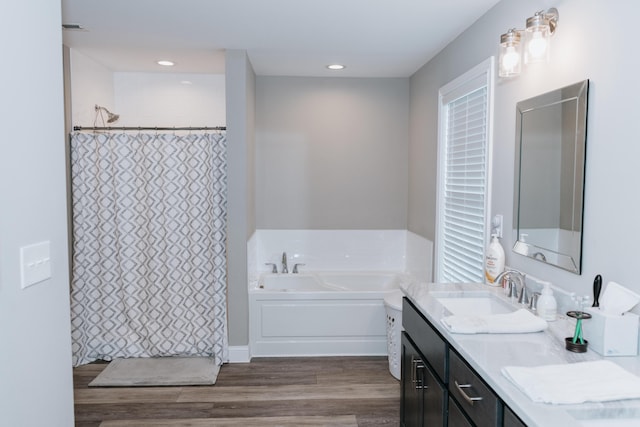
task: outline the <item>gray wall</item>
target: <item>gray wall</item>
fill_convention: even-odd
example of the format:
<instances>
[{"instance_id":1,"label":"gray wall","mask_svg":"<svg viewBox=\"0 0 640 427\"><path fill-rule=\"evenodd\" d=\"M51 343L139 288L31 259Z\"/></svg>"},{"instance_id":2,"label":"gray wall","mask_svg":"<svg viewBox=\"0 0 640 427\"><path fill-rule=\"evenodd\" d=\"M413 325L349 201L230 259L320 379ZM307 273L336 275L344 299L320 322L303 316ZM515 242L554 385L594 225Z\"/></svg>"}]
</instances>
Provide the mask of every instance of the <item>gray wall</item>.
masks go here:
<instances>
[{"instance_id":1,"label":"gray wall","mask_svg":"<svg viewBox=\"0 0 640 427\"><path fill-rule=\"evenodd\" d=\"M256 228L262 229L406 229L409 95L409 79L296 78L292 77L258 77L256 85Z\"/></svg>"},{"instance_id":2,"label":"gray wall","mask_svg":"<svg viewBox=\"0 0 640 427\"><path fill-rule=\"evenodd\" d=\"M563 0L555 3L561 15L557 31L552 40L551 63L525 67L523 74L511 80L498 80L495 93L494 141L491 212L504 214L506 234L503 243L507 253L507 264L571 291L589 293L594 276L601 273L605 282L613 280L640 292L640 282L632 268L640 258L638 215L640 199L634 183L640 181L640 170L637 166L640 150L637 140L637 71L640 64L637 55L629 54L630 45L619 42L632 36L636 18L640 12L640 4L631 1L619 2L614 7L604 0ZM591 80L588 124L583 257L583 274L579 276L512 253L513 193L515 133L515 105L519 101L587 78ZM435 238L435 207L437 124L437 92L439 88L490 56L497 55L500 34L512 27L523 27L525 20L537 10L553 6L545 1L503 0L411 77L411 121L409 201L409 229L429 239Z\"/></svg>"},{"instance_id":3,"label":"gray wall","mask_svg":"<svg viewBox=\"0 0 640 427\"><path fill-rule=\"evenodd\" d=\"M73 426L73 393L71 363L65 161L65 148L61 21L60 2L45 0L27 0L3 4L3 12L12 18L4 22L0 30L6 60L0 81L0 125L3 133L0 144L0 341L2 350L0 357L0 426ZM50 241L52 278L24 289L20 287L20 248L40 241ZM20 38L20 43L12 42L18 34L24 34L23 22L29 22L29 35Z\"/></svg>"},{"instance_id":4,"label":"gray wall","mask_svg":"<svg viewBox=\"0 0 640 427\"><path fill-rule=\"evenodd\" d=\"M254 195L254 168L255 74L245 52L241 50L228 50L226 54L226 86L227 102L226 106L228 150L228 242L227 246L228 272L228 311L229 345L234 346L243 346L248 344L248 290L247 267L247 241L255 230Z\"/></svg>"}]
</instances>

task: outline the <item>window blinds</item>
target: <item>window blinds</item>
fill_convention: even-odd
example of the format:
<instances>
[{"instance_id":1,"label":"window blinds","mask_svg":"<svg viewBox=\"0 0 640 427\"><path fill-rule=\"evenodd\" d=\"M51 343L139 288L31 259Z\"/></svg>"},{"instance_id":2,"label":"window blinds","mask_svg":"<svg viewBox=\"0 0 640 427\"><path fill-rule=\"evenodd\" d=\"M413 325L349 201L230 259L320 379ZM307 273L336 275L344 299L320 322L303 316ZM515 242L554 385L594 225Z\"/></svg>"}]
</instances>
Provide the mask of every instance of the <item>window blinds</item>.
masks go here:
<instances>
[{"instance_id":1,"label":"window blinds","mask_svg":"<svg viewBox=\"0 0 640 427\"><path fill-rule=\"evenodd\" d=\"M484 281L483 262L485 239L487 179L487 116L488 110L487 87L483 86L446 103L445 153L442 166L443 187L441 191L440 252L439 262L440 280L446 282L480 282Z\"/></svg>"}]
</instances>

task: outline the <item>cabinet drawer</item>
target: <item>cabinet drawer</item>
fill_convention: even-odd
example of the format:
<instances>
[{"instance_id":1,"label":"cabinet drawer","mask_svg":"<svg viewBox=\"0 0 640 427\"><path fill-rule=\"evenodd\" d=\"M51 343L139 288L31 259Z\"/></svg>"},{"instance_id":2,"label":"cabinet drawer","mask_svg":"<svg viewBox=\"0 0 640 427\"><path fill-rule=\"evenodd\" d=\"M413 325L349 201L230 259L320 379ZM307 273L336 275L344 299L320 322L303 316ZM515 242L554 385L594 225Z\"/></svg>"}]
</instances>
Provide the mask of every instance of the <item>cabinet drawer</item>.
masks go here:
<instances>
[{"instance_id":1,"label":"cabinet drawer","mask_svg":"<svg viewBox=\"0 0 640 427\"><path fill-rule=\"evenodd\" d=\"M414 342L419 350L426 358L427 362L432 368L439 380L446 384L448 377L448 366L447 351L448 345L409 300L403 297L402 318L402 323L405 330Z\"/></svg>"},{"instance_id":2,"label":"cabinet drawer","mask_svg":"<svg viewBox=\"0 0 640 427\"><path fill-rule=\"evenodd\" d=\"M501 403L497 396L461 358L455 351L449 351L450 367L449 390L451 395L459 404L462 409L473 422L475 424L480 427L489 426L493 427L498 425L498 420L501 420Z\"/></svg>"}]
</instances>

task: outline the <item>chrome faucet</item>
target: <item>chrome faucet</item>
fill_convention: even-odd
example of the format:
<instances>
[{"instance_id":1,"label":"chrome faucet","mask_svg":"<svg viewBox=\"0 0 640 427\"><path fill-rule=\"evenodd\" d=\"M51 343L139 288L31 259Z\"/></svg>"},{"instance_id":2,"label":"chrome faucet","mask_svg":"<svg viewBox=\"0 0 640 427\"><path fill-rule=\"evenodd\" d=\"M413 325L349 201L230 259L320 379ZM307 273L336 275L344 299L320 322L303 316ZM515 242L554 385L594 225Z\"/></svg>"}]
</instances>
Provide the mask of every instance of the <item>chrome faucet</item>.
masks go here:
<instances>
[{"instance_id":1,"label":"chrome faucet","mask_svg":"<svg viewBox=\"0 0 640 427\"><path fill-rule=\"evenodd\" d=\"M287 272L288 274L287 259L286 252L283 252L282 259L282 270L281 272L286 274Z\"/></svg>"},{"instance_id":2,"label":"chrome faucet","mask_svg":"<svg viewBox=\"0 0 640 427\"><path fill-rule=\"evenodd\" d=\"M526 274L516 270L505 270L496 277L495 282L500 283L504 280L507 280L506 284L509 290L508 296L511 298L518 298L518 303L524 305L530 304L525 279ZM518 283L520 285L520 289L518 293Z\"/></svg>"}]
</instances>

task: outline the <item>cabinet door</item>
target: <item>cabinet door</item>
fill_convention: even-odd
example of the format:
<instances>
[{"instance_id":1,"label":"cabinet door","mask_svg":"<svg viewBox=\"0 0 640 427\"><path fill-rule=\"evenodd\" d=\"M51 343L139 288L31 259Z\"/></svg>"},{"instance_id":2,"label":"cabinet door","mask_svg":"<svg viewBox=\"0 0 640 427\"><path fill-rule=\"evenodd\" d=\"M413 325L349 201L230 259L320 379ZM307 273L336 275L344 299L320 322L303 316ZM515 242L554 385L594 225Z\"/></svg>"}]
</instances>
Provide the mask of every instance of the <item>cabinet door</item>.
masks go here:
<instances>
[{"instance_id":1,"label":"cabinet door","mask_svg":"<svg viewBox=\"0 0 640 427\"><path fill-rule=\"evenodd\" d=\"M427 427L441 427L445 426L446 402L446 389L437 381L435 376L431 369L427 365L424 370L423 393L423 425Z\"/></svg>"},{"instance_id":2,"label":"cabinet door","mask_svg":"<svg viewBox=\"0 0 640 427\"><path fill-rule=\"evenodd\" d=\"M408 338L407 333L403 331L401 341L402 348L401 369L401 425L405 427L421 427L423 424L423 394L424 372L424 363L420 355L417 350Z\"/></svg>"},{"instance_id":3,"label":"cabinet door","mask_svg":"<svg viewBox=\"0 0 640 427\"><path fill-rule=\"evenodd\" d=\"M504 405L504 416L503 427L526 427L526 424L519 419L508 406Z\"/></svg>"},{"instance_id":4,"label":"cabinet door","mask_svg":"<svg viewBox=\"0 0 640 427\"><path fill-rule=\"evenodd\" d=\"M465 416L462 411L454 401L451 397L449 397L448 420L448 427L473 427L473 425Z\"/></svg>"}]
</instances>

